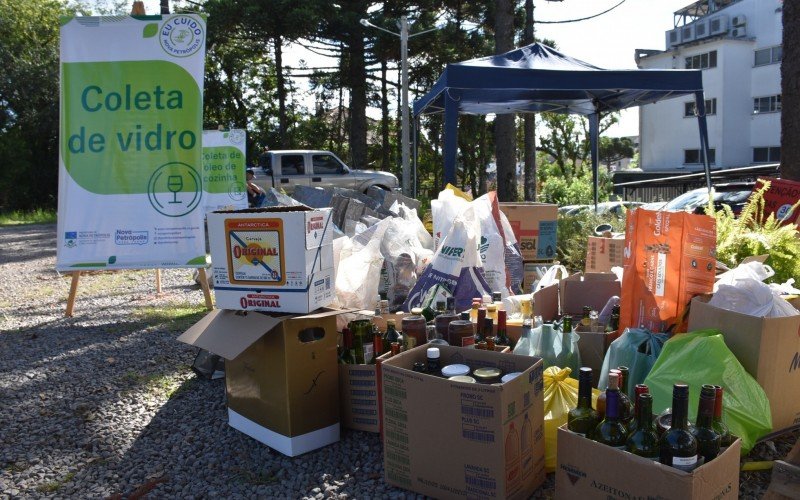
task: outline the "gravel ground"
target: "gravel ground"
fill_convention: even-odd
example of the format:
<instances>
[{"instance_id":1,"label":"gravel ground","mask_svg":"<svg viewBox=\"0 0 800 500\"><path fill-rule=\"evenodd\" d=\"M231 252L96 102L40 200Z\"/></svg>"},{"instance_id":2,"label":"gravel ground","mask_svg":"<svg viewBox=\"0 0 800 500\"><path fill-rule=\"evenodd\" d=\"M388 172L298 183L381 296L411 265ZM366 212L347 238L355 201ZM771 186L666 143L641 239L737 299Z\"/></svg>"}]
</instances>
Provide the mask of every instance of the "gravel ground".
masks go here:
<instances>
[{"instance_id":1,"label":"gravel ground","mask_svg":"<svg viewBox=\"0 0 800 500\"><path fill-rule=\"evenodd\" d=\"M227 426L223 382L198 380L189 368L196 351L174 339L204 314L202 293L187 270L162 270L162 294L156 295L154 271L98 272L82 275L73 318L63 318L71 278L55 272L55 225L0 226L0 313L0 498L33 497L177 497L376 498L416 498L411 494L384 484L380 442L377 435L343 430L341 442L291 460ZM766 460L784 457L799 435L795 433L758 445L746 460ZM742 473L740 498L760 498L769 482L770 472ZM553 475L533 497L552 498Z\"/></svg>"}]
</instances>

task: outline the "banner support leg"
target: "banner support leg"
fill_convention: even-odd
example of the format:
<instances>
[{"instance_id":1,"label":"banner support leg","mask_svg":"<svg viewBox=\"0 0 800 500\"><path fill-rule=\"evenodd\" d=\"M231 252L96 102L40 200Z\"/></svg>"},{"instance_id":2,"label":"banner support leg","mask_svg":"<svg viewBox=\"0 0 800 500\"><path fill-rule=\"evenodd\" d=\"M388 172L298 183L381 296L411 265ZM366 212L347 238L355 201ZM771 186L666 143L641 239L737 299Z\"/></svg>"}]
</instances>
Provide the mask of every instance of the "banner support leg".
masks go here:
<instances>
[{"instance_id":1,"label":"banner support leg","mask_svg":"<svg viewBox=\"0 0 800 500\"><path fill-rule=\"evenodd\" d=\"M206 308L209 311L213 310L213 305L209 288L207 274L205 268L200 267L202 268L198 268L198 274L200 285L204 295L205 300Z\"/></svg>"},{"instance_id":2,"label":"banner support leg","mask_svg":"<svg viewBox=\"0 0 800 500\"><path fill-rule=\"evenodd\" d=\"M156 291L157 295L160 295L162 293L161 276L161 270L157 268L155 271L155 275Z\"/></svg>"},{"instance_id":3,"label":"banner support leg","mask_svg":"<svg viewBox=\"0 0 800 500\"><path fill-rule=\"evenodd\" d=\"M72 279L65 312L65 317L73 317L73 312L74 304L76 296L79 278L81 271L73 271L72 274Z\"/></svg>"}]
</instances>

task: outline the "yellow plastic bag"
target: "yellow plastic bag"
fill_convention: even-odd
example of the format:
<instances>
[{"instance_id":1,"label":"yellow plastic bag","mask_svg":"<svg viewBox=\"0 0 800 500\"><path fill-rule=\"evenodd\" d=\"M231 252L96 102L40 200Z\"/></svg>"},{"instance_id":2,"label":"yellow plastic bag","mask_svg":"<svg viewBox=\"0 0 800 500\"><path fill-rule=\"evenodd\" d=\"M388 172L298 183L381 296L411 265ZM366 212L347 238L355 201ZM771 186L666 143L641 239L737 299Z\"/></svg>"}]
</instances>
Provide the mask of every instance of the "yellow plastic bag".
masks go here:
<instances>
[{"instance_id":1,"label":"yellow plastic bag","mask_svg":"<svg viewBox=\"0 0 800 500\"><path fill-rule=\"evenodd\" d=\"M560 368L556 366L545 368L543 377L544 385L544 422L545 444L545 468L547 472L555 472L556 464L557 438L557 428L566 423L569 410L577 406L579 382L569 376L571 372L570 368ZM592 388L592 406L596 408L596 401L601 391Z\"/></svg>"},{"instance_id":2,"label":"yellow plastic bag","mask_svg":"<svg viewBox=\"0 0 800 500\"><path fill-rule=\"evenodd\" d=\"M445 186L445 189L449 189L453 191L457 197L463 198L464 199L468 201L473 201L473 197L468 193L466 193L457 187L449 183Z\"/></svg>"}]
</instances>

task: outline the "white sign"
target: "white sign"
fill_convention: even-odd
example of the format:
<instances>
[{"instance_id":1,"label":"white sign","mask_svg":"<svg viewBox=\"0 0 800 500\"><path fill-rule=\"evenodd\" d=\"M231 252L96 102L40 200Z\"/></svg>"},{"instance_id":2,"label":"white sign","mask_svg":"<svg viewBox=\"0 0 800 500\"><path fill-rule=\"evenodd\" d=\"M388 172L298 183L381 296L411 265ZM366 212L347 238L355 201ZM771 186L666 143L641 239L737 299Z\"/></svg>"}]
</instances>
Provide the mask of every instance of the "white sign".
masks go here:
<instances>
[{"instance_id":1,"label":"white sign","mask_svg":"<svg viewBox=\"0 0 800 500\"><path fill-rule=\"evenodd\" d=\"M246 166L246 132L238 128L227 131L209 130L203 131L203 170L202 177L204 193L204 212L226 209L248 209L245 172Z\"/></svg>"},{"instance_id":2,"label":"white sign","mask_svg":"<svg viewBox=\"0 0 800 500\"><path fill-rule=\"evenodd\" d=\"M205 267L204 192L202 152L203 85L206 30L205 19L199 15L179 14L160 17L76 17L61 19L61 105L58 206L57 265L58 270L188 267Z\"/></svg>"}]
</instances>

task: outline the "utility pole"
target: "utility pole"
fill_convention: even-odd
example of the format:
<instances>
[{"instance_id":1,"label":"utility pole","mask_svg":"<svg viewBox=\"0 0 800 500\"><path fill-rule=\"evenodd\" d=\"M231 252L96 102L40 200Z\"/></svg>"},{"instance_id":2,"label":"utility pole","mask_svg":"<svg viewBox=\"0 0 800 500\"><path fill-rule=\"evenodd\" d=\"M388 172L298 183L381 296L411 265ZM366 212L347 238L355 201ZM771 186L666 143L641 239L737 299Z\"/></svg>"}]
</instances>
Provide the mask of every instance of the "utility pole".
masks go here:
<instances>
[{"instance_id":1,"label":"utility pole","mask_svg":"<svg viewBox=\"0 0 800 500\"><path fill-rule=\"evenodd\" d=\"M409 36L408 27L408 20L405 15L400 21L401 59L401 136L402 182L403 195L411 196L410 181L409 142L409 121L408 98L408 40Z\"/></svg>"}]
</instances>

